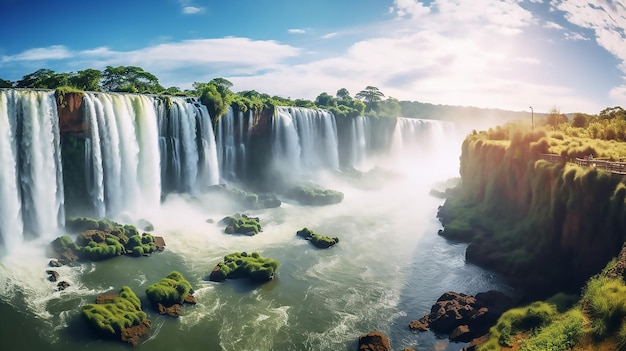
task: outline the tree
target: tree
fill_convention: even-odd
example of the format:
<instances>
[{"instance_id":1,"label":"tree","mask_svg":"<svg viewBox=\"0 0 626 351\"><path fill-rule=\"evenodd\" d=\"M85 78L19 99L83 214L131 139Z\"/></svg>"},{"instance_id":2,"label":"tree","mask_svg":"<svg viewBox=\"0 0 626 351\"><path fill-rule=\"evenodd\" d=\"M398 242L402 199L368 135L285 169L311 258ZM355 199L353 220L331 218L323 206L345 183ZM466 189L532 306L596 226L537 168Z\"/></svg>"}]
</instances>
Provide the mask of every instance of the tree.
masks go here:
<instances>
[{"instance_id":1,"label":"tree","mask_svg":"<svg viewBox=\"0 0 626 351\"><path fill-rule=\"evenodd\" d=\"M572 126L578 128L585 128L588 126L589 120L586 114L580 113L575 113L572 119Z\"/></svg>"},{"instance_id":2,"label":"tree","mask_svg":"<svg viewBox=\"0 0 626 351\"><path fill-rule=\"evenodd\" d=\"M69 78L69 84L74 87L86 91L100 91L101 89L99 84L102 77L102 72L98 70L92 69L86 69L77 72L77 73Z\"/></svg>"},{"instance_id":3,"label":"tree","mask_svg":"<svg viewBox=\"0 0 626 351\"><path fill-rule=\"evenodd\" d=\"M14 84L12 81L2 79L1 77L0 80L0 88L12 88Z\"/></svg>"},{"instance_id":4,"label":"tree","mask_svg":"<svg viewBox=\"0 0 626 351\"><path fill-rule=\"evenodd\" d=\"M220 93L217 89L215 85L211 84L206 84L200 87L200 102L206 106L212 119L216 120L227 112L230 102L224 99Z\"/></svg>"},{"instance_id":5,"label":"tree","mask_svg":"<svg viewBox=\"0 0 626 351\"><path fill-rule=\"evenodd\" d=\"M318 107L330 107L338 105L334 97L325 92L324 92L317 96L315 103Z\"/></svg>"},{"instance_id":6,"label":"tree","mask_svg":"<svg viewBox=\"0 0 626 351\"><path fill-rule=\"evenodd\" d=\"M352 100L352 99L349 92L346 88L340 88L336 93L337 100L338 99L344 101L348 101Z\"/></svg>"},{"instance_id":7,"label":"tree","mask_svg":"<svg viewBox=\"0 0 626 351\"><path fill-rule=\"evenodd\" d=\"M158 82L158 78L152 74L143 70L142 68L134 66L119 66L117 67L107 66L103 73L102 79L103 81L103 88L108 91L124 92L157 93L161 92L163 88Z\"/></svg>"},{"instance_id":8,"label":"tree","mask_svg":"<svg viewBox=\"0 0 626 351\"><path fill-rule=\"evenodd\" d=\"M612 119L616 118L625 119L626 121L626 110L619 106L614 106L616 107L608 107L604 109L600 112L599 117L601 119Z\"/></svg>"},{"instance_id":9,"label":"tree","mask_svg":"<svg viewBox=\"0 0 626 351\"><path fill-rule=\"evenodd\" d=\"M384 94L376 87L372 86L368 86L363 90L362 90L355 95L356 98L363 100L366 104L366 111L376 110L378 103L383 100Z\"/></svg>"},{"instance_id":10,"label":"tree","mask_svg":"<svg viewBox=\"0 0 626 351\"><path fill-rule=\"evenodd\" d=\"M229 89L233 86L232 82L231 82L224 78L214 78L208 83L214 85L219 93L224 97L232 93L233 92Z\"/></svg>"},{"instance_id":11,"label":"tree","mask_svg":"<svg viewBox=\"0 0 626 351\"><path fill-rule=\"evenodd\" d=\"M553 107L548 114L546 122L548 125L552 126L553 130L556 130L560 124L568 121L567 117L563 114L561 114L559 109L555 107Z\"/></svg>"},{"instance_id":12,"label":"tree","mask_svg":"<svg viewBox=\"0 0 626 351\"><path fill-rule=\"evenodd\" d=\"M373 103L381 101L384 96L384 94L376 87L371 86L367 86L366 88L355 95L355 97L364 101L367 103Z\"/></svg>"},{"instance_id":13,"label":"tree","mask_svg":"<svg viewBox=\"0 0 626 351\"><path fill-rule=\"evenodd\" d=\"M16 88L48 88L48 80L56 73L52 70L48 69L40 69L32 73L26 75L20 80L16 82Z\"/></svg>"},{"instance_id":14,"label":"tree","mask_svg":"<svg viewBox=\"0 0 626 351\"><path fill-rule=\"evenodd\" d=\"M402 114L402 109L400 105L398 100L390 96L387 100L381 101L378 105L378 117L400 117Z\"/></svg>"}]
</instances>

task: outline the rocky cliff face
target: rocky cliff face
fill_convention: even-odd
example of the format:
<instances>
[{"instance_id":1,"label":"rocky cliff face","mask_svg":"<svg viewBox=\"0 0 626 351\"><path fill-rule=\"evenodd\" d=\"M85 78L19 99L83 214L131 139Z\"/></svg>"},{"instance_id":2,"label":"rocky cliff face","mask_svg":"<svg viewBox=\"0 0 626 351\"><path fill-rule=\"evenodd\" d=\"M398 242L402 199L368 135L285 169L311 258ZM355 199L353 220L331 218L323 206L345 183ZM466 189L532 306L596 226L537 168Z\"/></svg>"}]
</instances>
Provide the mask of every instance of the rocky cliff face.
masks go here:
<instances>
[{"instance_id":1,"label":"rocky cliff face","mask_svg":"<svg viewBox=\"0 0 626 351\"><path fill-rule=\"evenodd\" d=\"M64 93L57 91L56 93L60 132L62 137L66 136L85 137L88 135L88 122L83 111L83 93L69 92Z\"/></svg>"},{"instance_id":2,"label":"rocky cliff face","mask_svg":"<svg viewBox=\"0 0 626 351\"><path fill-rule=\"evenodd\" d=\"M465 254L468 260L503 273L513 285L525 289L530 298L543 297L560 290L577 291L590 276L599 272L609 260L617 254L626 236L626 187L622 179L592 168L586 169L572 164L554 163L538 159L541 148L540 139L546 136L540 133L515 135L511 140L487 140L479 135L469 136L464 142L461 160L461 185L452 192L438 214L444 226L442 235L471 242Z\"/></svg>"}]
</instances>

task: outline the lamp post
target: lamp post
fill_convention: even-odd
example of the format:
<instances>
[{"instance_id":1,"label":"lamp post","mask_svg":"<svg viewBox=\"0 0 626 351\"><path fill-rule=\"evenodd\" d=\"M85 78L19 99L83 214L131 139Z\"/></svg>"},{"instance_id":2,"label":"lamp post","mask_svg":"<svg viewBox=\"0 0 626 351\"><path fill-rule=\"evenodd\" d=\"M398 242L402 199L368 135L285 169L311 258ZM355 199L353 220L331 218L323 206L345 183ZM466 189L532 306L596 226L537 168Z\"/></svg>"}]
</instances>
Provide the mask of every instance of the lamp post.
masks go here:
<instances>
[{"instance_id":1,"label":"lamp post","mask_svg":"<svg viewBox=\"0 0 626 351\"><path fill-rule=\"evenodd\" d=\"M534 133L534 111L532 106L530 106L531 112L531 129Z\"/></svg>"}]
</instances>

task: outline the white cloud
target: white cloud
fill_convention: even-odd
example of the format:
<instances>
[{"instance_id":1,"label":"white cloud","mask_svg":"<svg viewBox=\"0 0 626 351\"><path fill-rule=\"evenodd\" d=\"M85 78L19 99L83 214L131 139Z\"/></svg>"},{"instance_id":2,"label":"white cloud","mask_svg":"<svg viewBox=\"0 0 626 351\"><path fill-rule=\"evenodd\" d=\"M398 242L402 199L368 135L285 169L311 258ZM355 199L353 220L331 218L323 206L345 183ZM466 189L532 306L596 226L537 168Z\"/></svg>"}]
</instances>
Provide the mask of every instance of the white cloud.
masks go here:
<instances>
[{"instance_id":1,"label":"white cloud","mask_svg":"<svg viewBox=\"0 0 626 351\"><path fill-rule=\"evenodd\" d=\"M57 45L44 48L36 48L28 50L16 55L2 56L0 62L5 63L9 62L24 61L35 61L52 60L65 59L71 57L71 52L65 47L61 45Z\"/></svg>"},{"instance_id":2,"label":"white cloud","mask_svg":"<svg viewBox=\"0 0 626 351\"><path fill-rule=\"evenodd\" d=\"M590 39L586 37L583 34L575 32L566 32L565 34L565 38L568 40L581 40L585 41Z\"/></svg>"},{"instance_id":3,"label":"white cloud","mask_svg":"<svg viewBox=\"0 0 626 351\"><path fill-rule=\"evenodd\" d=\"M181 6L181 10L183 14L188 15L198 14L204 12L206 8L194 6L193 4L193 0L178 0L178 2Z\"/></svg>"},{"instance_id":4,"label":"white cloud","mask_svg":"<svg viewBox=\"0 0 626 351\"><path fill-rule=\"evenodd\" d=\"M337 32L331 32L326 34L321 37L323 39L328 39L333 38L339 35L339 33Z\"/></svg>"},{"instance_id":5,"label":"white cloud","mask_svg":"<svg viewBox=\"0 0 626 351\"><path fill-rule=\"evenodd\" d=\"M550 21L549 21L545 23L543 27L546 28L551 29L562 30L565 28L560 25L554 22Z\"/></svg>"},{"instance_id":6,"label":"white cloud","mask_svg":"<svg viewBox=\"0 0 626 351\"><path fill-rule=\"evenodd\" d=\"M294 34L302 34L306 33L306 31L305 29L295 28L291 28L293 29L288 29L288 32Z\"/></svg>"},{"instance_id":7,"label":"white cloud","mask_svg":"<svg viewBox=\"0 0 626 351\"><path fill-rule=\"evenodd\" d=\"M622 71L626 72L626 7L621 1L605 0L596 1L592 3L587 0L553 0L552 5L565 13L565 18L571 23L586 29L593 30L597 43L618 58L622 63Z\"/></svg>"},{"instance_id":8,"label":"white cloud","mask_svg":"<svg viewBox=\"0 0 626 351\"><path fill-rule=\"evenodd\" d=\"M457 104L484 107L496 107L526 111L528 104L533 104L537 111L547 111L556 104L567 110L590 112L598 111L601 106L572 88L543 80L538 70L545 69L546 54L541 50L528 50L528 40L522 35L529 26L541 27L538 20L515 1L500 1L496 2L470 1L459 3L449 0L436 0L428 7L429 11L415 10L413 15L407 10L426 6L416 1L396 1L393 10L397 16L389 26L377 28L376 33L386 33L376 38L362 40L349 46L345 53L334 57L294 66L284 67L259 75L245 77L229 76L238 90L271 87L270 94L313 99L322 91L332 93L340 88L346 88L354 94L368 85L375 85L388 96L406 100L414 100L445 104Z\"/></svg>"},{"instance_id":9,"label":"white cloud","mask_svg":"<svg viewBox=\"0 0 626 351\"><path fill-rule=\"evenodd\" d=\"M200 13L204 11L204 8L191 6L186 6L182 8L182 13L185 14L195 14Z\"/></svg>"}]
</instances>

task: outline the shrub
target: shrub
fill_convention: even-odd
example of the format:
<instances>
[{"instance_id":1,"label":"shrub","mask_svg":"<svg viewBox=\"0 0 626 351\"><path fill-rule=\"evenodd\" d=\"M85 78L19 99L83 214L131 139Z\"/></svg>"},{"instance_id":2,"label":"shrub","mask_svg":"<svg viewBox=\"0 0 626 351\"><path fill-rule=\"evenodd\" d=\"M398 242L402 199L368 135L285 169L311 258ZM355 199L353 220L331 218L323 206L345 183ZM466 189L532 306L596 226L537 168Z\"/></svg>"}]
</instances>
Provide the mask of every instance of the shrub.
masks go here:
<instances>
[{"instance_id":1,"label":"shrub","mask_svg":"<svg viewBox=\"0 0 626 351\"><path fill-rule=\"evenodd\" d=\"M583 292L583 298L587 303L592 320L591 323L593 336L600 340L622 329L626 315L626 287L624 283L621 279L610 278L602 276L596 276L589 280Z\"/></svg>"}]
</instances>

